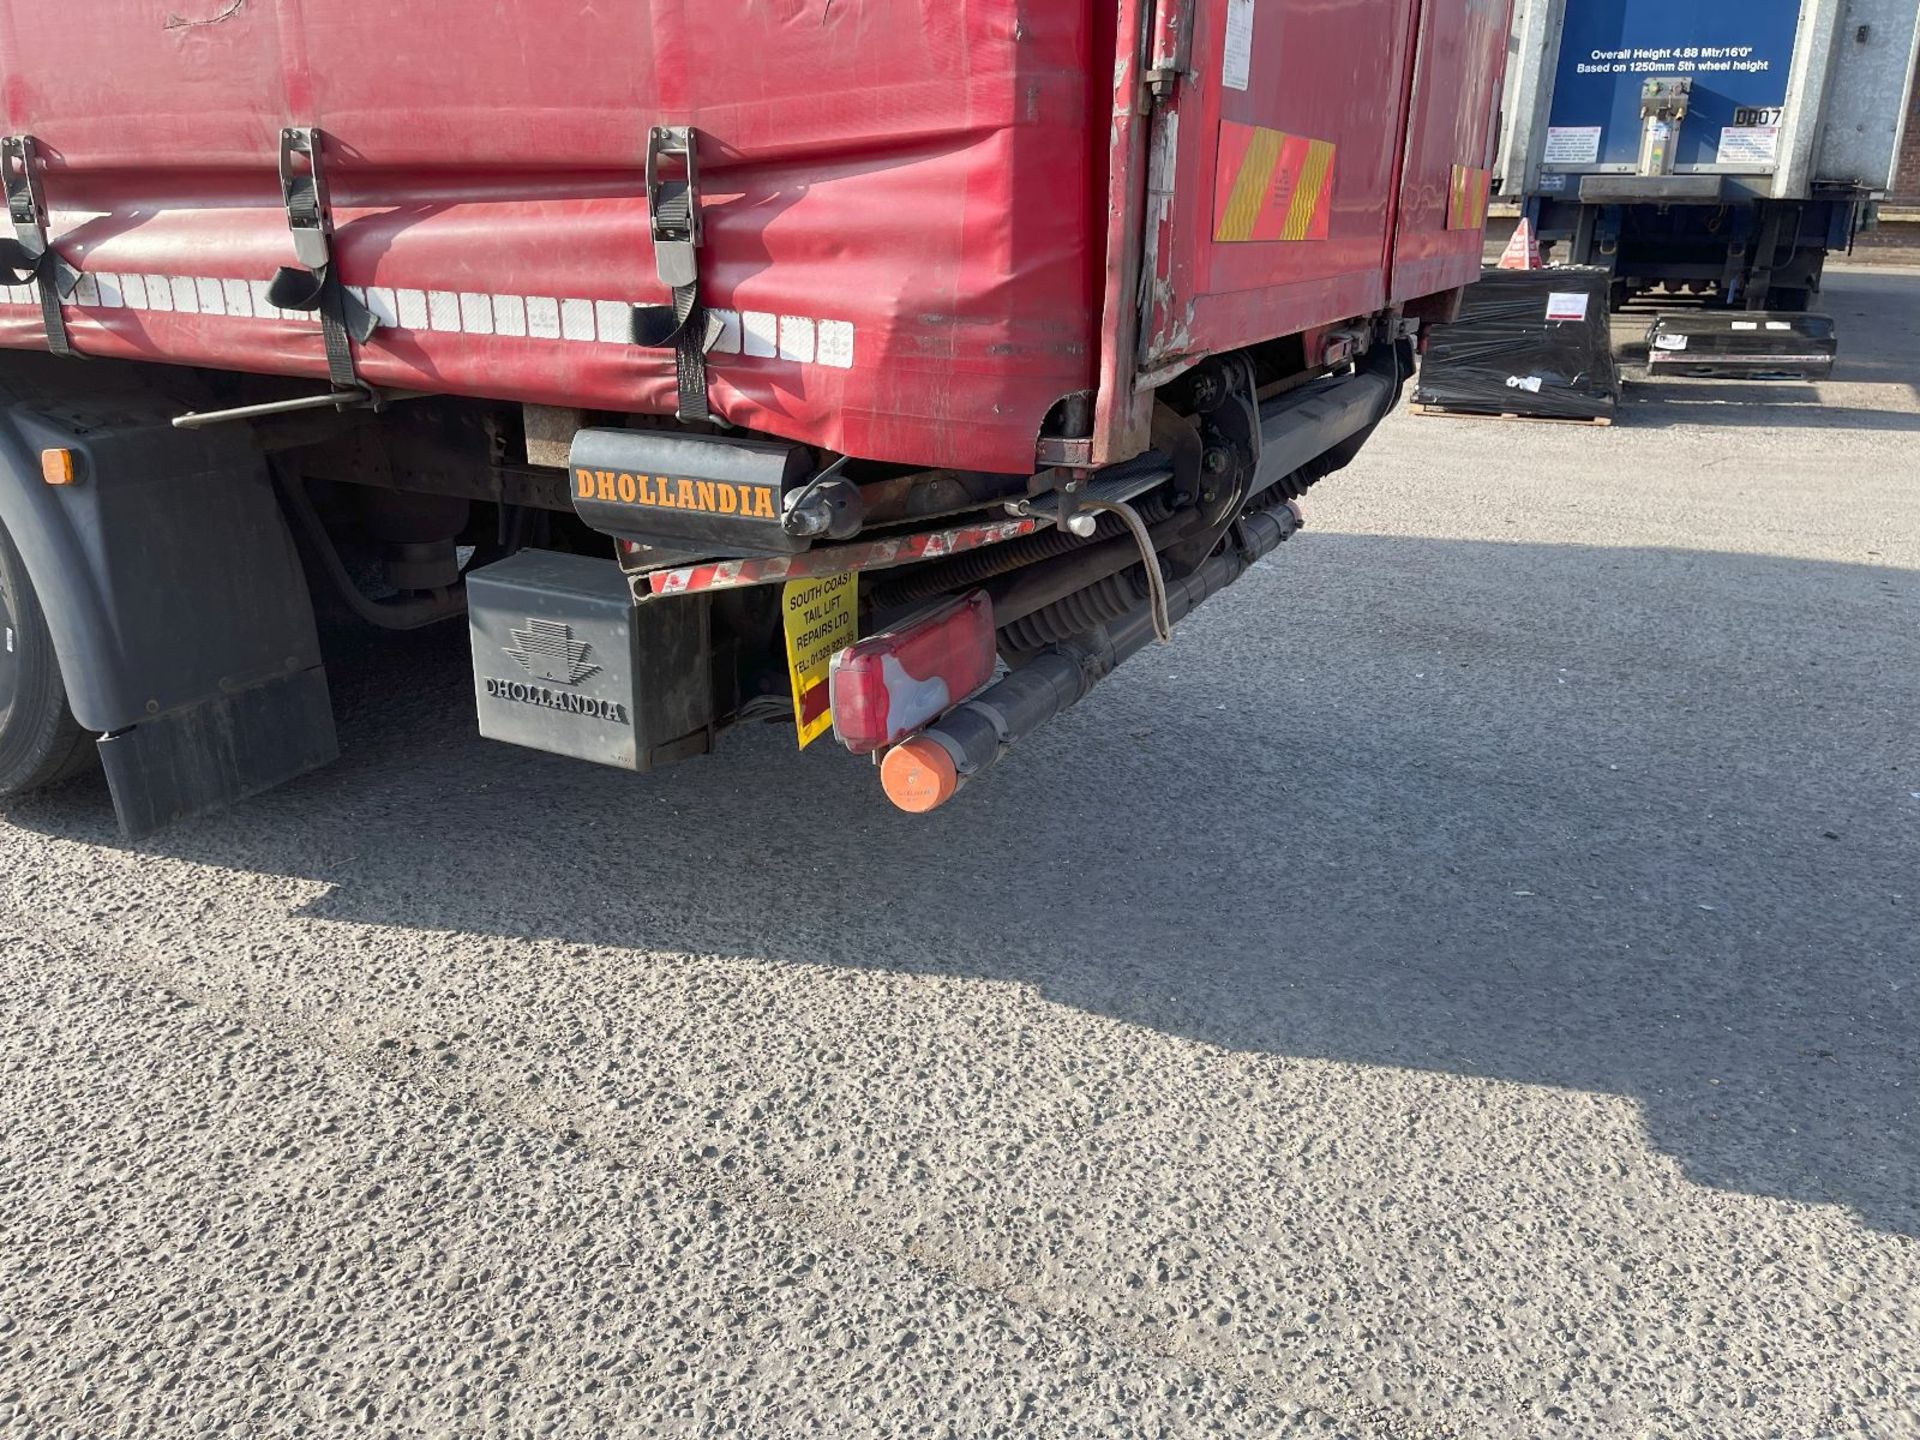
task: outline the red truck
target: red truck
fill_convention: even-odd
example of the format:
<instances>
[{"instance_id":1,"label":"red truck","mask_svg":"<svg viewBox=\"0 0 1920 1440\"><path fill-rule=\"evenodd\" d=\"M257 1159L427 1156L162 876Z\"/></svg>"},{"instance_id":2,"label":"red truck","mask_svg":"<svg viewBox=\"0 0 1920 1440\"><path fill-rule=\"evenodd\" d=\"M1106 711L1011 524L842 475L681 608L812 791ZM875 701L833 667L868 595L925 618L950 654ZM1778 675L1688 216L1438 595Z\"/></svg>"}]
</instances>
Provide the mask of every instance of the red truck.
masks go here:
<instances>
[{"instance_id":1,"label":"red truck","mask_svg":"<svg viewBox=\"0 0 1920 1440\"><path fill-rule=\"evenodd\" d=\"M0 239L0 793L23 793L100 758L123 829L136 834L286 780L336 753L315 607L392 629L468 620L482 733L636 771L704 752L732 722L790 716L801 744L823 733L876 758L891 799L929 810L1298 528L1297 496L1350 459L1401 392L1420 323L1447 317L1478 271L1507 22L1505 0L985 0L913 5L854 0L455 1L369 10L334 0L101 0L85 9L0 0L8 238Z\"/></svg>"}]
</instances>

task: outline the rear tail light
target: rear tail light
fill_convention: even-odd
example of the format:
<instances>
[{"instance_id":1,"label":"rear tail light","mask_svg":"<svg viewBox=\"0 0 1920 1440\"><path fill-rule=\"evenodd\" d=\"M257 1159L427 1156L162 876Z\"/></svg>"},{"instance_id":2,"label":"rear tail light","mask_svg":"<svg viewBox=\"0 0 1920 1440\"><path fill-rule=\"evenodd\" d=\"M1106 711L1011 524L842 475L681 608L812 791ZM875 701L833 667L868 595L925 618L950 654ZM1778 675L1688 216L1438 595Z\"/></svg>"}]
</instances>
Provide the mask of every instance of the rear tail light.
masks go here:
<instances>
[{"instance_id":1,"label":"rear tail light","mask_svg":"<svg viewBox=\"0 0 1920 1440\"><path fill-rule=\"evenodd\" d=\"M993 677L996 654L991 598L977 590L840 651L831 661L829 681L834 733L854 753L870 753L889 746L920 729L985 686Z\"/></svg>"}]
</instances>

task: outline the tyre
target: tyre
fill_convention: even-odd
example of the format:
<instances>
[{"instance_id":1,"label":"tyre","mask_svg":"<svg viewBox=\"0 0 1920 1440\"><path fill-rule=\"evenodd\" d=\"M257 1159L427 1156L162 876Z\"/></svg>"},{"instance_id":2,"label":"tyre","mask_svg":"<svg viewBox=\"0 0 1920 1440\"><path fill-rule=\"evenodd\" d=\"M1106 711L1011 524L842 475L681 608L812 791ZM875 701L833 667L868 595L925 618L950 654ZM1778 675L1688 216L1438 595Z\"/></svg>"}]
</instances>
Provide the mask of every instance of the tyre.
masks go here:
<instances>
[{"instance_id":1,"label":"tyre","mask_svg":"<svg viewBox=\"0 0 1920 1440\"><path fill-rule=\"evenodd\" d=\"M80 728L71 712L48 625L26 569L5 528L0 526L0 797L24 794L93 767L98 756L92 736Z\"/></svg>"},{"instance_id":2,"label":"tyre","mask_svg":"<svg viewBox=\"0 0 1920 1440\"><path fill-rule=\"evenodd\" d=\"M1785 313L1801 313L1808 310L1811 300L1812 290L1806 286L1776 286L1769 289L1766 308L1771 311Z\"/></svg>"}]
</instances>

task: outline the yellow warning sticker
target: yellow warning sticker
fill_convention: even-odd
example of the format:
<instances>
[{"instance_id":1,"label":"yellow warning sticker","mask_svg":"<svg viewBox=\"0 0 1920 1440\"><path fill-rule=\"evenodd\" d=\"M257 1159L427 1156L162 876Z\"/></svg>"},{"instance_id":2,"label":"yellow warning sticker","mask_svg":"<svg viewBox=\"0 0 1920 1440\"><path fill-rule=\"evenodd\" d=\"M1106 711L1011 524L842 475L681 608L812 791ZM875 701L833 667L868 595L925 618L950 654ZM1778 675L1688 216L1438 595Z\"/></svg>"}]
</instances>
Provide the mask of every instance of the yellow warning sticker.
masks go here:
<instances>
[{"instance_id":1,"label":"yellow warning sticker","mask_svg":"<svg viewBox=\"0 0 1920 1440\"><path fill-rule=\"evenodd\" d=\"M789 582L783 588L783 617L798 741L802 749L831 727L828 681L830 657L858 639L857 598L857 572L829 577Z\"/></svg>"}]
</instances>

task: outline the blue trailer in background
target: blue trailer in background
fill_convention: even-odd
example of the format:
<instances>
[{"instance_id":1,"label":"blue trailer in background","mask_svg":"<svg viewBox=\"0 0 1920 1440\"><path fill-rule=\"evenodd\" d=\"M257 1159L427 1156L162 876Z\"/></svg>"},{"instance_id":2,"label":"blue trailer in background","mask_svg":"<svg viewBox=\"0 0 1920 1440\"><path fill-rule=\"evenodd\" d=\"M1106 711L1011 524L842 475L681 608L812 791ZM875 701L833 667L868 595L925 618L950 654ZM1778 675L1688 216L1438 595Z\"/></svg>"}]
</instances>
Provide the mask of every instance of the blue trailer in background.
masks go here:
<instances>
[{"instance_id":1,"label":"blue trailer in background","mask_svg":"<svg viewBox=\"0 0 1920 1440\"><path fill-rule=\"evenodd\" d=\"M1614 306L1646 292L1691 293L1739 310L1805 311L1818 291L1827 255L1848 249L1892 179L1916 51L1916 0L1517 0L1499 172L1502 194L1518 199L1553 261L1602 266L1612 272Z\"/></svg>"}]
</instances>

